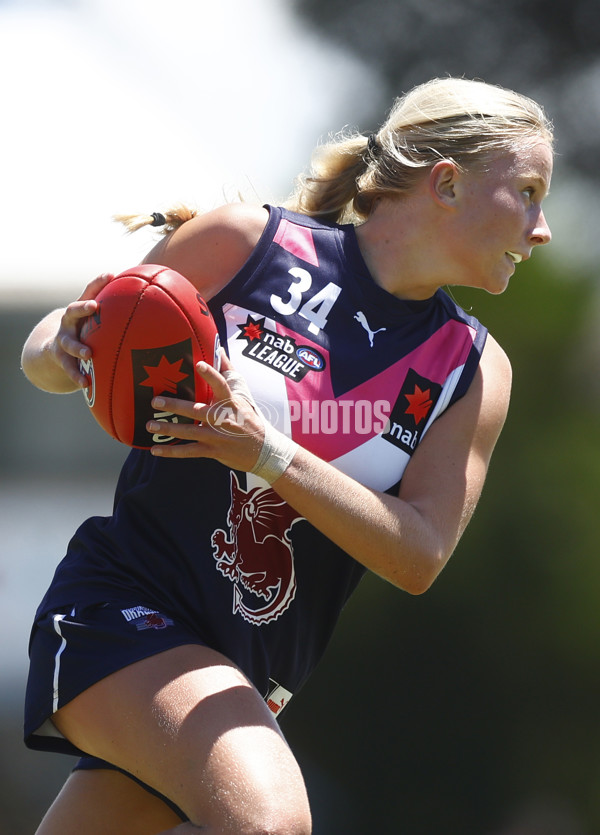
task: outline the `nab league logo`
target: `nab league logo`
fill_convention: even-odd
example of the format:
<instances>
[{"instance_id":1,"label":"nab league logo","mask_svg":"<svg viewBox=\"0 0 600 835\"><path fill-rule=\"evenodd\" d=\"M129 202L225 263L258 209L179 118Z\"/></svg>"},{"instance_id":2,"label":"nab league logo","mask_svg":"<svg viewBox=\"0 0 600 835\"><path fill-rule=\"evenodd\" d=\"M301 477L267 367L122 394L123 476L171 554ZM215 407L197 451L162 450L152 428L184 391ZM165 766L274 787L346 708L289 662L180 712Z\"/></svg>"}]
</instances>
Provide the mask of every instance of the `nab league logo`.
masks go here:
<instances>
[{"instance_id":1,"label":"nab league logo","mask_svg":"<svg viewBox=\"0 0 600 835\"><path fill-rule=\"evenodd\" d=\"M313 347L306 345L298 345L290 336L282 335L265 327L265 317L254 320L249 314L246 321L243 325L238 325L239 331L237 338L246 340L247 344L242 351L243 355L272 368L295 383L301 381L309 371L323 371L325 367L325 358Z\"/></svg>"},{"instance_id":2,"label":"nab league logo","mask_svg":"<svg viewBox=\"0 0 600 835\"><path fill-rule=\"evenodd\" d=\"M231 472L231 503L227 518L229 530L216 529L211 537L217 570L233 583L233 614L239 614L248 622L255 625L264 625L278 618L288 609L296 595L296 580L293 549L289 534L294 523L302 518L270 488L256 487L247 492L240 488L236 475Z\"/></svg>"}]
</instances>

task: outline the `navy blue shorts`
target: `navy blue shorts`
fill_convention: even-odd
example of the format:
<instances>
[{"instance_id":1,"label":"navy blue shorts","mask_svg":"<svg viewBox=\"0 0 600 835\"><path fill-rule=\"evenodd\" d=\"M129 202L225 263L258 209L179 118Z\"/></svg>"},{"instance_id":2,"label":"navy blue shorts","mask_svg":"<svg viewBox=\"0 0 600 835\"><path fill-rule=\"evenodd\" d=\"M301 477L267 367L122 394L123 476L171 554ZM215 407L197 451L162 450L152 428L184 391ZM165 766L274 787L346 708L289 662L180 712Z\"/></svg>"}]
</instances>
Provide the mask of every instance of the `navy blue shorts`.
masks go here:
<instances>
[{"instance_id":1,"label":"navy blue shorts","mask_svg":"<svg viewBox=\"0 0 600 835\"><path fill-rule=\"evenodd\" d=\"M84 756L78 761L73 770L88 770L107 769L117 771L123 774L131 779L151 794L160 799L185 822L189 819L176 804L156 790L146 784L138 778L126 771L98 758L89 756Z\"/></svg>"},{"instance_id":2,"label":"navy blue shorts","mask_svg":"<svg viewBox=\"0 0 600 835\"><path fill-rule=\"evenodd\" d=\"M44 615L34 626L30 643L30 668L25 701L25 744L32 749L53 751L80 756L84 753L62 736L50 720L53 713L89 687L105 677L133 663L172 648L187 644L206 645L200 636L167 615L139 602L127 603L106 603L64 609Z\"/></svg>"}]
</instances>

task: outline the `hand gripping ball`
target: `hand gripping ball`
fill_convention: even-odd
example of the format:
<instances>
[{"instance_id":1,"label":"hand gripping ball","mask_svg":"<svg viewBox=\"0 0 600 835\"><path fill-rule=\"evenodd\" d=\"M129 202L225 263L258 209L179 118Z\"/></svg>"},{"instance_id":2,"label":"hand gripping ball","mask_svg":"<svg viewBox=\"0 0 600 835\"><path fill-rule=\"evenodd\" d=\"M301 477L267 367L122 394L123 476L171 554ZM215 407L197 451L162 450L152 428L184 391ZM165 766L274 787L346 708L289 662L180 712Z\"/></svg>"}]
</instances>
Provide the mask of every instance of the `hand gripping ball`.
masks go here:
<instances>
[{"instance_id":1,"label":"hand gripping ball","mask_svg":"<svg viewBox=\"0 0 600 835\"><path fill-rule=\"evenodd\" d=\"M81 340L92 349L92 359L80 361L80 368L90 381L83 394L95 419L108 434L126 445L143 449L155 445L181 442L169 435L169 423L194 423L191 419L153 409L151 402L155 396L162 395L200 402L209 402L212 392L195 370L195 364L202 360L219 368L219 340L215 324L207 305L190 282L174 270L157 265L143 265L125 271L112 279L97 296L98 306L96 313L86 319L81 331ZM164 433L150 434L145 427L150 418L165 423Z\"/></svg>"}]
</instances>

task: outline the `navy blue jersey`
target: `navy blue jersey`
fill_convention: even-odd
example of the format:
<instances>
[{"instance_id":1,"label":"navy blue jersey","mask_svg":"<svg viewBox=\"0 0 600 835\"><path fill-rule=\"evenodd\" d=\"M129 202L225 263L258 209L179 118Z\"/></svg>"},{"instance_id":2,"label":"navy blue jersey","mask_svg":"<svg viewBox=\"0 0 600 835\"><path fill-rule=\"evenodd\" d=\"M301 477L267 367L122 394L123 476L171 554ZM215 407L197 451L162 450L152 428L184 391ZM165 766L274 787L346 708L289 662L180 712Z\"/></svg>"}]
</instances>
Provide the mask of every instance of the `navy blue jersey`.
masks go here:
<instances>
[{"instance_id":1,"label":"navy blue jersey","mask_svg":"<svg viewBox=\"0 0 600 835\"><path fill-rule=\"evenodd\" d=\"M362 483L382 491L396 491L413 452L437 416L466 392L477 369L487 330L460 309L442 290L425 301L402 301L375 284L360 253L354 226L332 226L270 206L270 220L245 266L209 304L235 368L244 375L262 412L275 426L308 449ZM325 649L342 608L366 570L304 520L263 480L204 459L167 460L133 449L124 464L117 487L113 515L88 519L77 531L39 609L39 615L66 605L106 602L138 605L162 612L195 631L199 638L237 663L263 694L279 686L271 702L275 712L302 684Z\"/></svg>"}]
</instances>

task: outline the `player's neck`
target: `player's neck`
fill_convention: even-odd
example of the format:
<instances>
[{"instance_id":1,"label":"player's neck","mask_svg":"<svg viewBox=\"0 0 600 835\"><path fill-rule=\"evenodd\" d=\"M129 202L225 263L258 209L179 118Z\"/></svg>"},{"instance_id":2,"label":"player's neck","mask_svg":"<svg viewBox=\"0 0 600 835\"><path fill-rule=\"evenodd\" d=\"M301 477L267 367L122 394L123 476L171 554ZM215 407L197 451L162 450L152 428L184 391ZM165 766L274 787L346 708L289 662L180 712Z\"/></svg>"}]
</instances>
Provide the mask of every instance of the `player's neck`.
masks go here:
<instances>
[{"instance_id":1,"label":"player's neck","mask_svg":"<svg viewBox=\"0 0 600 835\"><path fill-rule=\"evenodd\" d=\"M388 201L376 209L367 221L356 229L358 242L361 252L375 282L393 295L412 300L422 300L430 297L442 286L448 283L446 272L446 259L443 258L437 228L427 203L412 198L407 201Z\"/></svg>"}]
</instances>

